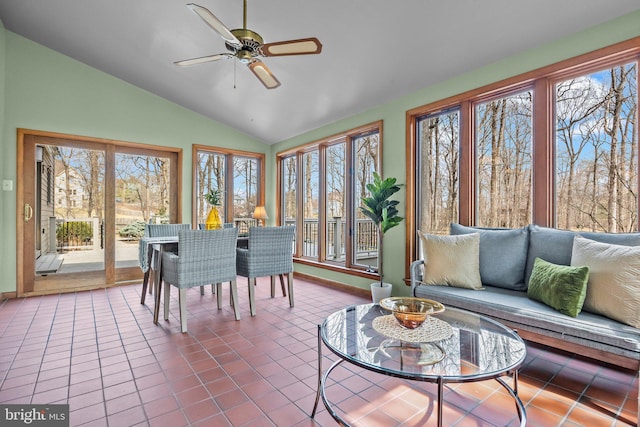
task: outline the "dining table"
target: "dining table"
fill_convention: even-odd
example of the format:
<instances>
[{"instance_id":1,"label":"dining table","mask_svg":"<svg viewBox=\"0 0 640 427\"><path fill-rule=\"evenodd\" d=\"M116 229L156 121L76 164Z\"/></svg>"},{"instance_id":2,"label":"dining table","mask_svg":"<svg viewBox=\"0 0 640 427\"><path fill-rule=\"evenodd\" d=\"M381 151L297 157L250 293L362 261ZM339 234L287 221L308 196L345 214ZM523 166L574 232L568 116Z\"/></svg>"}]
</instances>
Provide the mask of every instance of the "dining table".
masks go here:
<instances>
[{"instance_id":1,"label":"dining table","mask_svg":"<svg viewBox=\"0 0 640 427\"><path fill-rule=\"evenodd\" d=\"M153 324L158 324L160 303L161 301L160 297L162 285L162 262L163 254L166 248L172 245L179 245L179 236L175 236L151 237L142 237L139 242L139 265L144 274L142 295L141 296L141 304L145 305L145 298L149 279L152 260L155 260L152 292L154 299ZM239 235L237 242L237 247L242 248L248 248L248 235Z\"/></svg>"},{"instance_id":2,"label":"dining table","mask_svg":"<svg viewBox=\"0 0 640 427\"><path fill-rule=\"evenodd\" d=\"M153 320L154 324L158 323L160 300L162 281L162 259L165 248L170 245L175 245L179 243L179 236L165 236L161 237L144 237L140 239L139 246L139 263L141 270L145 273L142 293L141 298L141 304L145 304L145 298L149 277L149 271L151 268L152 259L156 261L154 267L155 273L153 279L152 293L154 296L154 305Z\"/></svg>"}]
</instances>

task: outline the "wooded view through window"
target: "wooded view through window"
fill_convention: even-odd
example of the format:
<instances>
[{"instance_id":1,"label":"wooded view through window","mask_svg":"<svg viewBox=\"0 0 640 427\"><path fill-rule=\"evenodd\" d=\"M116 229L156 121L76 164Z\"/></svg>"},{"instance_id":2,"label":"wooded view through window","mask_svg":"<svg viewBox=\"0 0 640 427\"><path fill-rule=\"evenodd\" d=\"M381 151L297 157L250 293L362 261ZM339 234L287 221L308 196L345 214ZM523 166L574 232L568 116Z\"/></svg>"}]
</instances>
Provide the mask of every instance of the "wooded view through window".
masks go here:
<instances>
[{"instance_id":1,"label":"wooded view through window","mask_svg":"<svg viewBox=\"0 0 640 427\"><path fill-rule=\"evenodd\" d=\"M279 154L280 182L281 222L288 225L296 225L296 256L315 262L330 262L332 265L363 270L377 265L376 251L377 245L373 224L359 212L360 198L368 193L365 185L372 181L373 172L379 172L380 131L379 124L373 124L311 144Z\"/></svg>"},{"instance_id":2,"label":"wooded view through window","mask_svg":"<svg viewBox=\"0 0 640 427\"><path fill-rule=\"evenodd\" d=\"M218 190L220 194L220 202L219 211L222 222L234 223L242 233L247 232L249 227L257 224L256 220L251 217L256 206L262 203L262 171L264 160L263 155L200 147L194 149L195 153L194 172L194 184L195 193L194 202L195 224L204 224L210 207L203 196L211 190Z\"/></svg>"},{"instance_id":3,"label":"wooded view through window","mask_svg":"<svg viewBox=\"0 0 640 427\"><path fill-rule=\"evenodd\" d=\"M523 227L531 222L531 194L532 98L532 91L526 91L476 105L475 110L478 189L478 225L486 227Z\"/></svg>"},{"instance_id":4,"label":"wooded view through window","mask_svg":"<svg viewBox=\"0 0 640 427\"><path fill-rule=\"evenodd\" d=\"M637 144L638 130L637 116L638 112L637 61L576 78L560 81L555 85L556 101L556 207L558 227L577 230L620 232L634 231L638 229L638 148Z\"/></svg>"},{"instance_id":5,"label":"wooded view through window","mask_svg":"<svg viewBox=\"0 0 640 427\"><path fill-rule=\"evenodd\" d=\"M419 118L417 123L418 141L419 174L420 178L417 183L418 199L418 221L419 229L440 234L448 234L449 224L458 220L458 206L459 152L459 110Z\"/></svg>"},{"instance_id":6,"label":"wooded view through window","mask_svg":"<svg viewBox=\"0 0 640 427\"><path fill-rule=\"evenodd\" d=\"M432 108L417 109L412 118L416 135L412 138L415 162L415 227L428 232L447 234L450 222L461 222L484 227L523 227L541 217L543 225L579 231L629 232L638 230L638 61L616 63L607 57L606 67L593 64L593 69L571 74L559 67L554 73L540 75L539 81L530 77L519 84L516 78L510 80L503 93L495 84L486 88L492 97L475 90L466 100L462 94L449 104L445 99ZM543 101L535 103L538 95Z\"/></svg>"}]
</instances>

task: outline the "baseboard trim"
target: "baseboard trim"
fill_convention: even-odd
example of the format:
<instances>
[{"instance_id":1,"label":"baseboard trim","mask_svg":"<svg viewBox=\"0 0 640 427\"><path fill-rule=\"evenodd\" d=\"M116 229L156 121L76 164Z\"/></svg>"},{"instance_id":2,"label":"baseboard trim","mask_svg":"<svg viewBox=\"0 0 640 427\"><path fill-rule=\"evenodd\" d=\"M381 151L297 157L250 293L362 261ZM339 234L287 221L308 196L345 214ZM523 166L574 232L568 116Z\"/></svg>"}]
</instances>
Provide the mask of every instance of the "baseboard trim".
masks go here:
<instances>
[{"instance_id":1,"label":"baseboard trim","mask_svg":"<svg viewBox=\"0 0 640 427\"><path fill-rule=\"evenodd\" d=\"M0 300L5 299L13 299L17 298L17 292L2 292L4 293L0 293Z\"/></svg>"},{"instance_id":2,"label":"baseboard trim","mask_svg":"<svg viewBox=\"0 0 640 427\"><path fill-rule=\"evenodd\" d=\"M358 287L352 286L339 282L303 273L294 272L294 277L298 277L302 279L308 280L321 285L330 287L342 290L342 291L366 297L371 298L371 294L370 290L363 289Z\"/></svg>"}]
</instances>

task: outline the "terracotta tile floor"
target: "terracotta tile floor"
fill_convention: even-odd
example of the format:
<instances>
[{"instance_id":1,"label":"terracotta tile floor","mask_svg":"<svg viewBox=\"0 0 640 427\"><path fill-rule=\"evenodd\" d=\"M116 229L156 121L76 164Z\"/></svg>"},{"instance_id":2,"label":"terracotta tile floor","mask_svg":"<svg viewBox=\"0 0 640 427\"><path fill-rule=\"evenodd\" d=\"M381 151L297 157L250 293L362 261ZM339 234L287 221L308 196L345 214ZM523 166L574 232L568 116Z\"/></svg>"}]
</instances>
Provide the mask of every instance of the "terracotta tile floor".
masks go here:
<instances>
[{"instance_id":1,"label":"terracotta tile floor","mask_svg":"<svg viewBox=\"0 0 640 427\"><path fill-rule=\"evenodd\" d=\"M102 290L4 301L0 302L0 403L69 403L72 426L331 426L336 424L322 406L314 421L309 418L316 393L317 326L327 315L349 304L368 302L368 298L298 279L295 284L296 307L290 310L287 298L270 299L268 282L260 279L257 291L257 317L249 317L246 280L239 281L241 320L236 322L228 304L219 312L209 288L203 298L197 289L188 290L188 334L180 334L176 299L172 300L170 321L152 325L151 305L139 305L140 284ZM531 345L521 374L520 395L526 406L529 426L630 426L636 423L638 385L634 373L587 361L574 356ZM381 376L344 364L331 375L339 381L328 383L328 393L349 422L358 426L434 426L434 385L411 382ZM444 426L517 426L514 403L496 382L489 382L455 385L446 391ZM224 302L228 302L228 284L224 290ZM325 350L326 359L335 358Z\"/></svg>"}]
</instances>

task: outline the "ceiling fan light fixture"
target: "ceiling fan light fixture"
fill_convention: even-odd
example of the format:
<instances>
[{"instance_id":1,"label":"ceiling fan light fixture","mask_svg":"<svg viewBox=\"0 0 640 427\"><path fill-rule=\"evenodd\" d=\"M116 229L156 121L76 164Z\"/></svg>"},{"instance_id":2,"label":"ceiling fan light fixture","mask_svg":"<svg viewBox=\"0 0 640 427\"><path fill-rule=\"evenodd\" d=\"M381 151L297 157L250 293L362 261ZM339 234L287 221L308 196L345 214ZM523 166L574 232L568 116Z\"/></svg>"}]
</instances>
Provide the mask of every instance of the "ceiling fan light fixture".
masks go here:
<instances>
[{"instance_id":1,"label":"ceiling fan light fixture","mask_svg":"<svg viewBox=\"0 0 640 427\"><path fill-rule=\"evenodd\" d=\"M236 54L236 56L239 61L240 62L244 64L250 64L253 60L253 56L251 52L247 50L244 49L239 51Z\"/></svg>"},{"instance_id":2,"label":"ceiling fan light fixture","mask_svg":"<svg viewBox=\"0 0 640 427\"><path fill-rule=\"evenodd\" d=\"M281 84L275 76L271 72L262 61L255 61L249 64L249 68L254 74L263 84L267 89L272 89L277 88Z\"/></svg>"}]
</instances>

